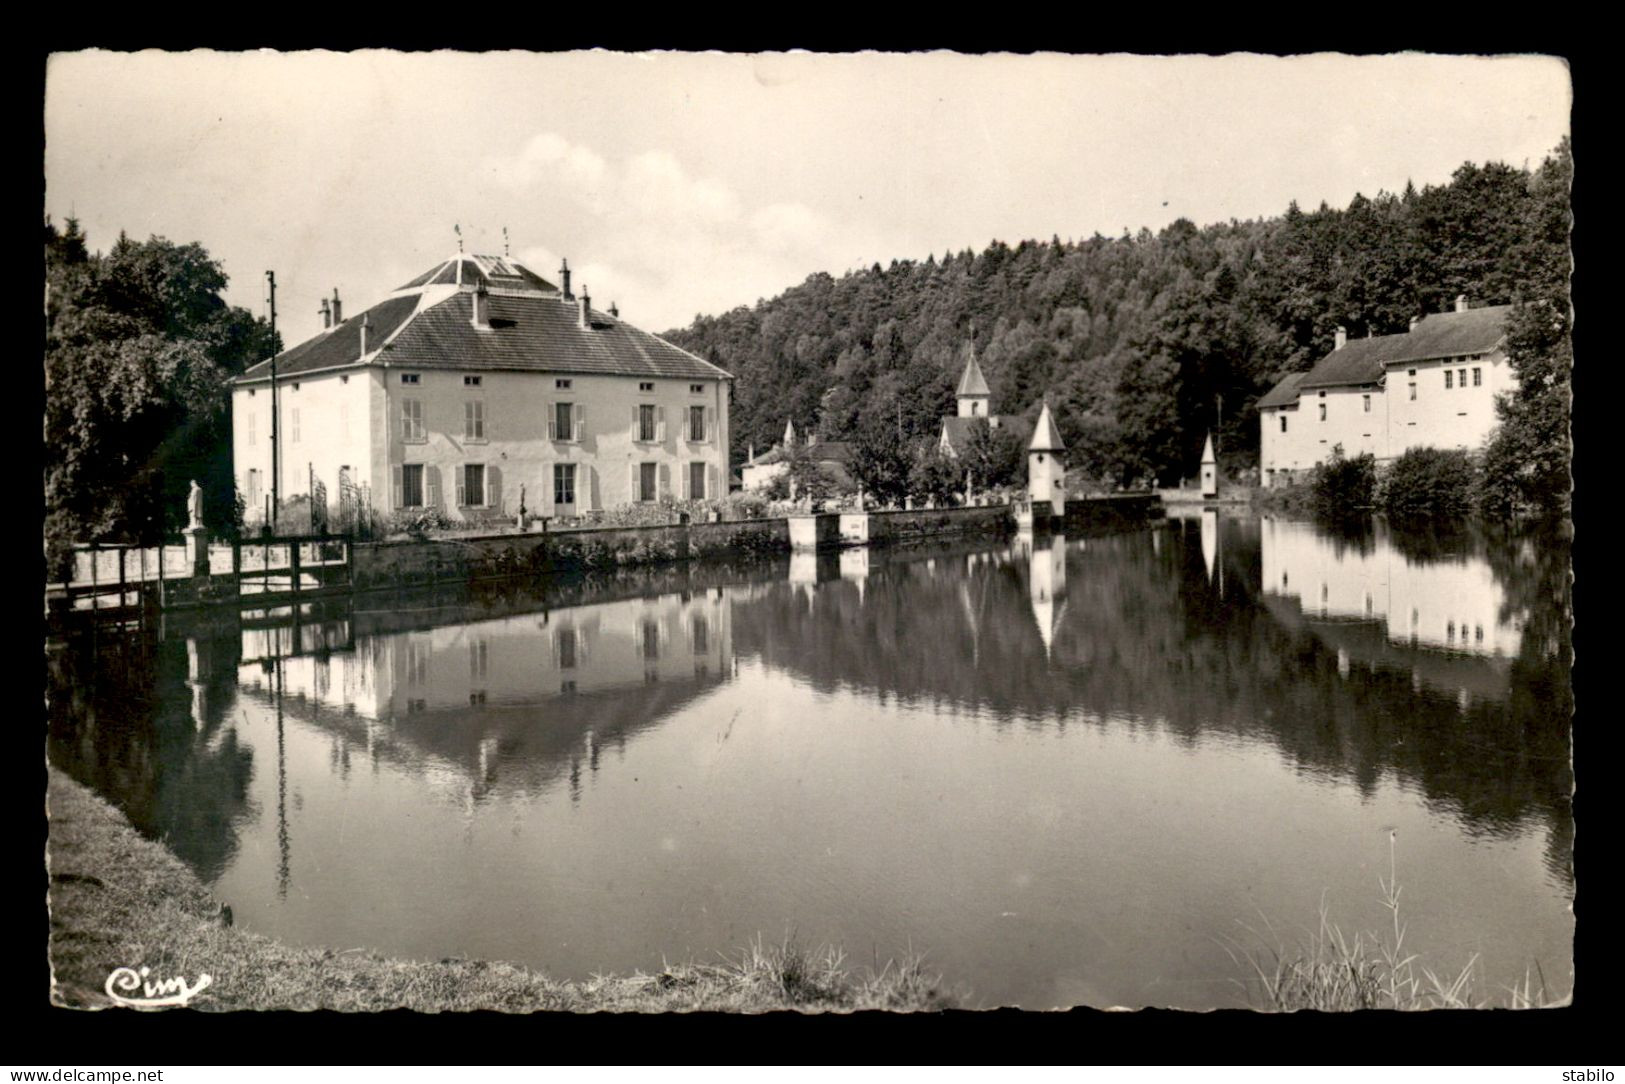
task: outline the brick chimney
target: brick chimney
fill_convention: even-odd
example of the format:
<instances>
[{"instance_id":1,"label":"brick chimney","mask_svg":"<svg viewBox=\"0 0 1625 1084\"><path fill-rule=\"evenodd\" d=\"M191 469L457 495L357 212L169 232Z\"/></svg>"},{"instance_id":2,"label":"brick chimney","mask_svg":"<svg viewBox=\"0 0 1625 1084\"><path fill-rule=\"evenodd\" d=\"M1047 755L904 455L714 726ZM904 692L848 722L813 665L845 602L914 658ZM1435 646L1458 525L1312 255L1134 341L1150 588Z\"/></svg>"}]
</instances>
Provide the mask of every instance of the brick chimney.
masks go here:
<instances>
[{"instance_id":1,"label":"brick chimney","mask_svg":"<svg viewBox=\"0 0 1625 1084\"><path fill-rule=\"evenodd\" d=\"M370 315L364 312L362 321L359 328L360 336L360 356L365 357L368 351L368 340L370 328Z\"/></svg>"},{"instance_id":2,"label":"brick chimney","mask_svg":"<svg viewBox=\"0 0 1625 1084\"><path fill-rule=\"evenodd\" d=\"M1414 330L1422 318L1420 315L1414 315L1410 318L1409 325L1409 329Z\"/></svg>"},{"instance_id":3,"label":"brick chimney","mask_svg":"<svg viewBox=\"0 0 1625 1084\"><path fill-rule=\"evenodd\" d=\"M567 259L561 259L561 268L559 269L561 296L563 300L569 300L573 298L570 285L571 273L568 267Z\"/></svg>"},{"instance_id":4,"label":"brick chimney","mask_svg":"<svg viewBox=\"0 0 1625 1084\"><path fill-rule=\"evenodd\" d=\"M619 315L618 307L613 300L608 310L609 314L612 318L618 319Z\"/></svg>"},{"instance_id":5,"label":"brick chimney","mask_svg":"<svg viewBox=\"0 0 1625 1084\"><path fill-rule=\"evenodd\" d=\"M333 295L331 300L332 322L335 327L342 323L342 308L337 288L334 288Z\"/></svg>"},{"instance_id":6,"label":"brick chimney","mask_svg":"<svg viewBox=\"0 0 1625 1084\"><path fill-rule=\"evenodd\" d=\"M475 288L471 295L472 301L472 325L478 330L490 330L489 303L489 293L486 287L482 285Z\"/></svg>"},{"instance_id":7,"label":"brick chimney","mask_svg":"<svg viewBox=\"0 0 1625 1084\"><path fill-rule=\"evenodd\" d=\"M332 315L328 299L324 297L321 301L319 308L320 313L322 317L324 330L332 327Z\"/></svg>"},{"instance_id":8,"label":"brick chimney","mask_svg":"<svg viewBox=\"0 0 1625 1084\"><path fill-rule=\"evenodd\" d=\"M591 325L590 310L590 298L584 283L582 293L578 301L578 326L583 329L590 329Z\"/></svg>"},{"instance_id":9,"label":"brick chimney","mask_svg":"<svg viewBox=\"0 0 1625 1084\"><path fill-rule=\"evenodd\" d=\"M1467 311L1469 307L1467 294L1458 294L1455 299L1455 311L1459 313Z\"/></svg>"},{"instance_id":10,"label":"brick chimney","mask_svg":"<svg viewBox=\"0 0 1625 1084\"><path fill-rule=\"evenodd\" d=\"M1347 344L1347 332L1346 327L1340 325L1335 328L1335 349L1341 349Z\"/></svg>"}]
</instances>

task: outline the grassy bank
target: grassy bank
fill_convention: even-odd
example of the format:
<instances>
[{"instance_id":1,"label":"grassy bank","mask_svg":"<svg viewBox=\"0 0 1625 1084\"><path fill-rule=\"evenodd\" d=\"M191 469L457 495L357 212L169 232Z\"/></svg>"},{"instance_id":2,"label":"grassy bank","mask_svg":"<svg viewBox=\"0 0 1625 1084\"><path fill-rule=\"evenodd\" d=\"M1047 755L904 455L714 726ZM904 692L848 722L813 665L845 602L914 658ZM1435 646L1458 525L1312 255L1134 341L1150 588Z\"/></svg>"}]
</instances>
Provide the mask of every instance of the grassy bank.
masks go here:
<instances>
[{"instance_id":1,"label":"grassy bank","mask_svg":"<svg viewBox=\"0 0 1625 1084\"><path fill-rule=\"evenodd\" d=\"M89 1008L109 1006L103 985L116 967L150 968L153 978L211 976L212 982L190 1005L202 1011L292 1009L462 1011L765 1011L932 1010L953 1007L954 997L914 959L860 972L849 969L835 949L811 953L789 942L780 945L754 944L721 963L672 965L655 974L599 977L582 983L558 982L534 971L506 963L458 960L419 962L387 959L367 952L299 948L232 927L229 914L180 860L159 844L139 836L122 814L90 791L53 768L48 791L51 928L52 1000L62 1006Z\"/></svg>"}]
</instances>

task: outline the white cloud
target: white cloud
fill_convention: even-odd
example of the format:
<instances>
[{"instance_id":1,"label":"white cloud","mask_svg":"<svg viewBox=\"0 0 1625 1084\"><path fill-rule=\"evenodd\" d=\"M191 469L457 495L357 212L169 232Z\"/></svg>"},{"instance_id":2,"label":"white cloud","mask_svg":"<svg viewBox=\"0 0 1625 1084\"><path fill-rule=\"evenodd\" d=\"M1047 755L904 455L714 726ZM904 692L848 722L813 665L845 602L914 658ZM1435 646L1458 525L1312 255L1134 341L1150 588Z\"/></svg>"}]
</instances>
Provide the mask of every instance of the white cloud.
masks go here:
<instances>
[{"instance_id":1,"label":"white cloud","mask_svg":"<svg viewBox=\"0 0 1625 1084\"><path fill-rule=\"evenodd\" d=\"M580 262L573 264L573 287L588 286L598 307L617 300L632 322L656 331L688 322L698 310L722 310L762 295L764 282L782 290L797 283L812 271L845 267L839 253L853 246L840 242L833 223L803 203L783 200L752 208L724 180L691 174L676 154L652 149L617 160L605 157L552 131L533 136L512 155L487 157L484 172L498 185L501 202L541 208L551 221L534 225L568 233L519 251L519 260L552 280L561 256L578 251Z\"/></svg>"},{"instance_id":2,"label":"white cloud","mask_svg":"<svg viewBox=\"0 0 1625 1084\"><path fill-rule=\"evenodd\" d=\"M775 203L759 210L751 216L751 225L763 244L773 249L782 250L809 249L815 247L829 233L829 224L809 207L799 203Z\"/></svg>"}]
</instances>

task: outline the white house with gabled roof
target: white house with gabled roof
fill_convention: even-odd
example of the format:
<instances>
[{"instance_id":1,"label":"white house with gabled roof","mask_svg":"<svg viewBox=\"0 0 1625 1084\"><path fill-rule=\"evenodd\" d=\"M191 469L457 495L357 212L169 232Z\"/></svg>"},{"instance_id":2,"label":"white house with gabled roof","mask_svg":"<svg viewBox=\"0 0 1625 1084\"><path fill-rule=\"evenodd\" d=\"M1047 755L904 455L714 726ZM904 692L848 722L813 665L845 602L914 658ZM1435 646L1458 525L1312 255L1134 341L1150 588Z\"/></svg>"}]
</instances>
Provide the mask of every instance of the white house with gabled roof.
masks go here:
<instances>
[{"instance_id":1,"label":"white house with gabled roof","mask_svg":"<svg viewBox=\"0 0 1625 1084\"><path fill-rule=\"evenodd\" d=\"M1516 387L1516 378L1505 352L1505 324L1511 306L1470 307L1462 295L1452 312L1431 314L1415 320L1406 333L1349 340L1339 327L1334 350L1307 372L1288 375L1259 400L1261 473L1265 486L1285 482L1327 460L1338 446L1347 458L1367 454L1384 463L1417 446L1479 451L1496 425L1495 397Z\"/></svg>"},{"instance_id":2,"label":"white house with gabled roof","mask_svg":"<svg viewBox=\"0 0 1625 1084\"><path fill-rule=\"evenodd\" d=\"M354 496L382 512L432 508L465 523L512 521L522 504L532 515L572 517L626 503L726 496L731 374L622 320L616 307L593 309L586 290L573 294L567 262L555 286L513 259L458 253L354 317L344 318L339 298L323 303L324 331L276 358L282 499L309 494L313 480L330 505ZM263 520L271 491L271 363L268 359L235 379L232 394L234 473L251 522Z\"/></svg>"}]
</instances>

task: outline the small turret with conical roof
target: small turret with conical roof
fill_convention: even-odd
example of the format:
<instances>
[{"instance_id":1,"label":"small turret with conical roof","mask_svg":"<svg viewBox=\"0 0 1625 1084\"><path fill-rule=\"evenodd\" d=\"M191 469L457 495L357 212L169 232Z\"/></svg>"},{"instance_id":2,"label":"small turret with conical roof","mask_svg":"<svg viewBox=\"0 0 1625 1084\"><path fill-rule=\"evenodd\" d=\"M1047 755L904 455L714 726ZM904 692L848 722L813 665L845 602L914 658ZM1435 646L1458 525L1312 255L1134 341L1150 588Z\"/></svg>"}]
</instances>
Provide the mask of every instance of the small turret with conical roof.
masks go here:
<instances>
[{"instance_id":1,"label":"small turret with conical roof","mask_svg":"<svg viewBox=\"0 0 1625 1084\"><path fill-rule=\"evenodd\" d=\"M1065 448L1048 406L1046 400L1042 406L1028 449L1029 467L1029 499L1033 502L1052 502L1056 514L1061 513L1065 500L1065 473L1060 454Z\"/></svg>"},{"instance_id":2,"label":"small turret with conical roof","mask_svg":"<svg viewBox=\"0 0 1625 1084\"><path fill-rule=\"evenodd\" d=\"M1217 464L1212 440L1211 431L1207 436L1201 460L1201 490L1204 498L1214 498L1218 496L1218 487Z\"/></svg>"},{"instance_id":3,"label":"small turret with conical roof","mask_svg":"<svg viewBox=\"0 0 1625 1084\"><path fill-rule=\"evenodd\" d=\"M974 344L969 349L966 365L956 392L959 417L989 417L991 392L976 359Z\"/></svg>"}]
</instances>

